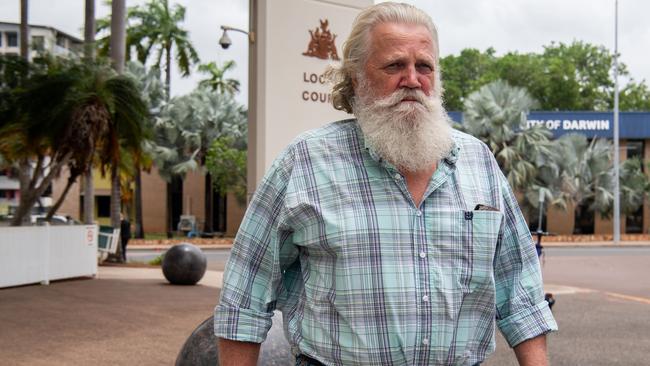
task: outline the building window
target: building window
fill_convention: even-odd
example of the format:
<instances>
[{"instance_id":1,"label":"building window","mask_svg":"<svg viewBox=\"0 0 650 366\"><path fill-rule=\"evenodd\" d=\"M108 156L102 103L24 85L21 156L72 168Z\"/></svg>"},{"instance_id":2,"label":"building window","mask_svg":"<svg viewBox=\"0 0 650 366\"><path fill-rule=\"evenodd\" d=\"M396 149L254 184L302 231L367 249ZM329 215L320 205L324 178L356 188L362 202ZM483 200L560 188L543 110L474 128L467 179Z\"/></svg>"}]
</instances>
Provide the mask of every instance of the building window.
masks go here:
<instances>
[{"instance_id":1,"label":"building window","mask_svg":"<svg viewBox=\"0 0 650 366\"><path fill-rule=\"evenodd\" d=\"M65 37L61 35L57 35L56 40L56 45L65 48Z\"/></svg>"},{"instance_id":2,"label":"building window","mask_svg":"<svg viewBox=\"0 0 650 366\"><path fill-rule=\"evenodd\" d=\"M109 196L96 196L96 200L97 214L98 217L110 217L110 202L111 197Z\"/></svg>"},{"instance_id":3,"label":"building window","mask_svg":"<svg viewBox=\"0 0 650 366\"><path fill-rule=\"evenodd\" d=\"M15 32L6 32L7 40L7 46L10 47L18 47L18 34Z\"/></svg>"},{"instance_id":4,"label":"building window","mask_svg":"<svg viewBox=\"0 0 650 366\"><path fill-rule=\"evenodd\" d=\"M4 33L0 32L0 47L2 47L3 43L3 34Z\"/></svg>"},{"instance_id":5,"label":"building window","mask_svg":"<svg viewBox=\"0 0 650 366\"><path fill-rule=\"evenodd\" d=\"M45 47L45 41L43 36L33 36L32 39L32 46L34 50L39 51L44 51Z\"/></svg>"}]
</instances>

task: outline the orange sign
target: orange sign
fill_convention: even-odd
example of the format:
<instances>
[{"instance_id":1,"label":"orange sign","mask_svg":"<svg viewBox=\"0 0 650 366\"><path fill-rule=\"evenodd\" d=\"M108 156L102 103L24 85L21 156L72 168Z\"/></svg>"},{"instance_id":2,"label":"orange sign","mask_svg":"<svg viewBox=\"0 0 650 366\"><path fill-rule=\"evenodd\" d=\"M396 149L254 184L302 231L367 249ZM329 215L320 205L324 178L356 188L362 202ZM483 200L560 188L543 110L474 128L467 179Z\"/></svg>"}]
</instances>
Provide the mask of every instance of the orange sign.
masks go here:
<instances>
[{"instance_id":1,"label":"orange sign","mask_svg":"<svg viewBox=\"0 0 650 366\"><path fill-rule=\"evenodd\" d=\"M310 42L309 42L307 51L302 54L306 56L313 57L325 60L329 58L333 60L339 60L335 43L336 34L332 34L328 28L329 23L327 19L323 20L320 20L320 28L317 27L313 30L309 30L311 38Z\"/></svg>"}]
</instances>

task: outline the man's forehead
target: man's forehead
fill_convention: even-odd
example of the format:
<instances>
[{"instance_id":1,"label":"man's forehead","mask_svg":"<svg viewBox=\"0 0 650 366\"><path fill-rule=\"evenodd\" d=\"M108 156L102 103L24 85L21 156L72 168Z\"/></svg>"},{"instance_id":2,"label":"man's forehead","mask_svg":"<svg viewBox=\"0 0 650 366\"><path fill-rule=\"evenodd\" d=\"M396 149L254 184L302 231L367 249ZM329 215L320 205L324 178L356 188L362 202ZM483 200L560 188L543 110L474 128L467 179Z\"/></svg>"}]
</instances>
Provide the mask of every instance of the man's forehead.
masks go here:
<instances>
[{"instance_id":1,"label":"man's forehead","mask_svg":"<svg viewBox=\"0 0 650 366\"><path fill-rule=\"evenodd\" d=\"M434 41L428 28L423 25L404 23L381 23L372 28L370 35L370 46L371 54L381 53L385 57L389 57L392 55L396 57L400 54L403 49L410 47L416 47L424 54L429 53L429 56L435 59L436 49L437 46Z\"/></svg>"}]
</instances>

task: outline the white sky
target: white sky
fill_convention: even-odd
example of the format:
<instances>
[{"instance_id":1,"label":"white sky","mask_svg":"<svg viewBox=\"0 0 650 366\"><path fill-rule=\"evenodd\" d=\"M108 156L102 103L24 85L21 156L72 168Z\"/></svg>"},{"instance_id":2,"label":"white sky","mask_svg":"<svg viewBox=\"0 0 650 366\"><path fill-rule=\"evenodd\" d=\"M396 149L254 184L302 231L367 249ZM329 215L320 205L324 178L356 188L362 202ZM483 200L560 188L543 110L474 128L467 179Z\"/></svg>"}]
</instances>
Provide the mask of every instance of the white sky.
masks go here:
<instances>
[{"instance_id":1,"label":"white sky","mask_svg":"<svg viewBox=\"0 0 650 366\"><path fill-rule=\"evenodd\" d=\"M552 41L568 43L578 40L614 49L614 0L403 0L421 8L431 15L439 30L441 55L456 54L465 47L479 48L481 52L492 45L499 55L510 51L529 52L539 52ZM202 62L235 60L238 67L228 76L241 80L242 90L237 99L245 105L247 100L247 45L245 35L237 33L229 33L234 44L227 50L222 50L217 41L221 35L220 26L224 24L244 29L248 29L248 0L169 0L186 6L187 10L184 26L189 30L191 39L199 53ZM636 79L650 81L650 22L646 19L650 13L650 2L646 0L620 0L619 5L619 50L622 62L627 65L631 75ZM30 0L30 23L51 26L82 38L84 0ZM182 78L176 73L172 79L172 95L186 94L193 89L202 76L195 72L188 78ZM18 22L20 17L19 10L19 0L0 0L0 21ZM97 17L106 16L110 11L101 0L97 0ZM144 3L144 0L127 0L127 6Z\"/></svg>"}]
</instances>

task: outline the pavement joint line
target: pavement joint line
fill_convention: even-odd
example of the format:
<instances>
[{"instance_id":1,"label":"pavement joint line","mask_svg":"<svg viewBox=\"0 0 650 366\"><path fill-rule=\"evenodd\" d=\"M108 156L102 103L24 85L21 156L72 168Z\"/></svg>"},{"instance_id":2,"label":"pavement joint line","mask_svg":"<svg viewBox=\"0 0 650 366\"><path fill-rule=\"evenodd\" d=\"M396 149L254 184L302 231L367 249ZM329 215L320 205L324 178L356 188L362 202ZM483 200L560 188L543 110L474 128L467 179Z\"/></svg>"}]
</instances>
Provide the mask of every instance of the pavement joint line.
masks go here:
<instances>
[{"instance_id":1,"label":"pavement joint line","mask_svg":"<svg viewBox=\"0 0 650 366\"><path fill-rule=\"evenodd\" d=\"M607 296L629 301L638 302L650 305L650 298L642 297L638 296L626 295L613 292L606 291L596 290L585 288L569 286L561 285L549 284L545 284L545 291L552 293L555 295L561 294L562 295L567 295L581 293L599 293L603 294Z\"/></svg>"},{"instance_id":2,"label":"pavement joint line","mask_svg":"<svg viewBox=\"0 0 650 366\"><path fill-rule=\"evenodd\" d=\"M643 297L633 296L616 293L610 292L604 292L605 295L612 297L635 302L638 302L650 305L650 299Z\"/></svg>"}]
</instances>

